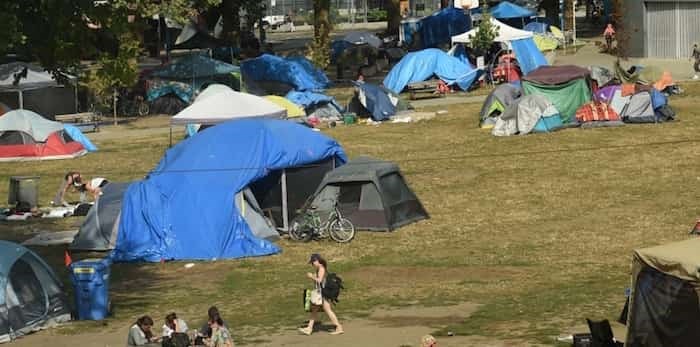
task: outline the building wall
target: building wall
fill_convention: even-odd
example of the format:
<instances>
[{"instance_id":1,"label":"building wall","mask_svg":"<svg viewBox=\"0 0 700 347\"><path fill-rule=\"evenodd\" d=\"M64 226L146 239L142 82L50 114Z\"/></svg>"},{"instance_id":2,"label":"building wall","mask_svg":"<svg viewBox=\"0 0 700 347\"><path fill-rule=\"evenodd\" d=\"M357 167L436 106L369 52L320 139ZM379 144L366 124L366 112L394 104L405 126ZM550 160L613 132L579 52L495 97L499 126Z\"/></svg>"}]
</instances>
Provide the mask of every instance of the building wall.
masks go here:
<instances>
[{"instance_id":1,"label":"building wall","mask_svg":"<svg viewBox=\"0 0 700 347\"><path fill-rule=\"evenodd\" d=\"M700 42L700 0L624 0L624 14L623 18L625 29L625 34L629 36L629 56L636 57L685 58L689 56L693 43Z\"/></svg>"}]
</instances>

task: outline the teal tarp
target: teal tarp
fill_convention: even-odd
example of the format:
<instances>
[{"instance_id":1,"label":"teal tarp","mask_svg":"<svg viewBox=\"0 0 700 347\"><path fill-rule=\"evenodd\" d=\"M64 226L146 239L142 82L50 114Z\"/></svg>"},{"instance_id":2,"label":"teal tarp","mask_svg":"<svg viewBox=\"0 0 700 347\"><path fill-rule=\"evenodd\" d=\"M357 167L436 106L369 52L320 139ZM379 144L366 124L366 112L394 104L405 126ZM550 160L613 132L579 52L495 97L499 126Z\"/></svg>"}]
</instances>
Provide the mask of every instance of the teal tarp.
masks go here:
<instances>
[{"instance_id":1,"label":"teal tarp","mask_svg":"<svg viewBox=\"0 0 700 347\"><path fill-rule=\"evenodd\" d=\"M570 123L574 118L575 114L579 107L592 99L591 91L586 80L582 78L580 79L575 79L565 83L556 85L548 85L540 84L530 81L522 80L522 86L524 95L542 95L548 98L560 112L562 119L564 123Z\"/></svg>"}]
</instances>

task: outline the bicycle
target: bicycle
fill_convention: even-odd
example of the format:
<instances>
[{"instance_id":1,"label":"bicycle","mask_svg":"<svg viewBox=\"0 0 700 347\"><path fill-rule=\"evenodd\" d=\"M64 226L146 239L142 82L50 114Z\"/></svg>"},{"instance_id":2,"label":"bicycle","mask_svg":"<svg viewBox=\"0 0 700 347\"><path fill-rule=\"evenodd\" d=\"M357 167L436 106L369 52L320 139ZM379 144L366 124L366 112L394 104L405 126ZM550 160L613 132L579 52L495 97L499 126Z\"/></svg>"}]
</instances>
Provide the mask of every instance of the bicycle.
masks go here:
<instances>
[{"instance_id":1,"label":"bicycle","mask_svg":"<svg viewBox=\"0 0 700 347\"><path fill-rule=\"evenodd\" d=\"M316 206L312 206L304 210L302 214L293 222L289 232L290 238L297 241L307 242L313 239L322 239L330 237L333 240L339 243L346 243L351 241L355 235L355 228L351 221L343 217L336 200L333 208L328 214L327 218L323 222Z\"/></svg>"}]
</instances>

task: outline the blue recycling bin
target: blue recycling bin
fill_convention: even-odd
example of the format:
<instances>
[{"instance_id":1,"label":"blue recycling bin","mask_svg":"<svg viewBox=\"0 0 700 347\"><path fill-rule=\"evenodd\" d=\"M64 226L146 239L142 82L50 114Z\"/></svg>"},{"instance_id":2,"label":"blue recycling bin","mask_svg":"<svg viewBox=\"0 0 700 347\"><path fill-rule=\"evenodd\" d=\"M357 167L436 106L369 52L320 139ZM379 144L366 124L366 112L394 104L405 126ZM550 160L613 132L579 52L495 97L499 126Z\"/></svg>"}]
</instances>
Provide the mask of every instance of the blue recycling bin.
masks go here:
<instances>
[{"instance_id":1,"label":"blue recycling bin","mask_svg":"<svg viewBox=\"0 0 700 347\"><path fill-rule=\"evenodd\" d=\"M71 278L73 283L76 312L78 320L101 320L107 317L110 311L109 290L110 266L112 262L108 259L87 259L72 263L70 266Z\"/></svg>"}]
</instances>

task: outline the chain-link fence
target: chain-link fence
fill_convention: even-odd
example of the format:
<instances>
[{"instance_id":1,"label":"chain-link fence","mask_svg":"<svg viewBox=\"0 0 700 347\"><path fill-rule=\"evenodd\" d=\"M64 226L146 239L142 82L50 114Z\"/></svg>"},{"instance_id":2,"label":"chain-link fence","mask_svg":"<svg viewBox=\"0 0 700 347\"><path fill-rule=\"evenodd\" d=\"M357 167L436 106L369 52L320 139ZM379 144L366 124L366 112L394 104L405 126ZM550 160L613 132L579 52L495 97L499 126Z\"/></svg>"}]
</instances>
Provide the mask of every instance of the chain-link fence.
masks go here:
<instances>
[{"instance_id":1,"label":"chain-link fence","mask_svg":"<svg viewBox=\"0 0 700 347\"><path fill-rule=\"evenodd\" d=\"M331 21L336 24L341 23L355 23L387 21L386 2L391 0L331 0ZM311 24L313 17L313 0L264 0L266 5L266 16L290 16L296 25L307 24ZM437 3L439 8L439 0L416 0L410 2L415 2L418 8L427 10L425 12L432 12L431 9L436 6L432 3Z\"/></svg>"}]
</instances>

